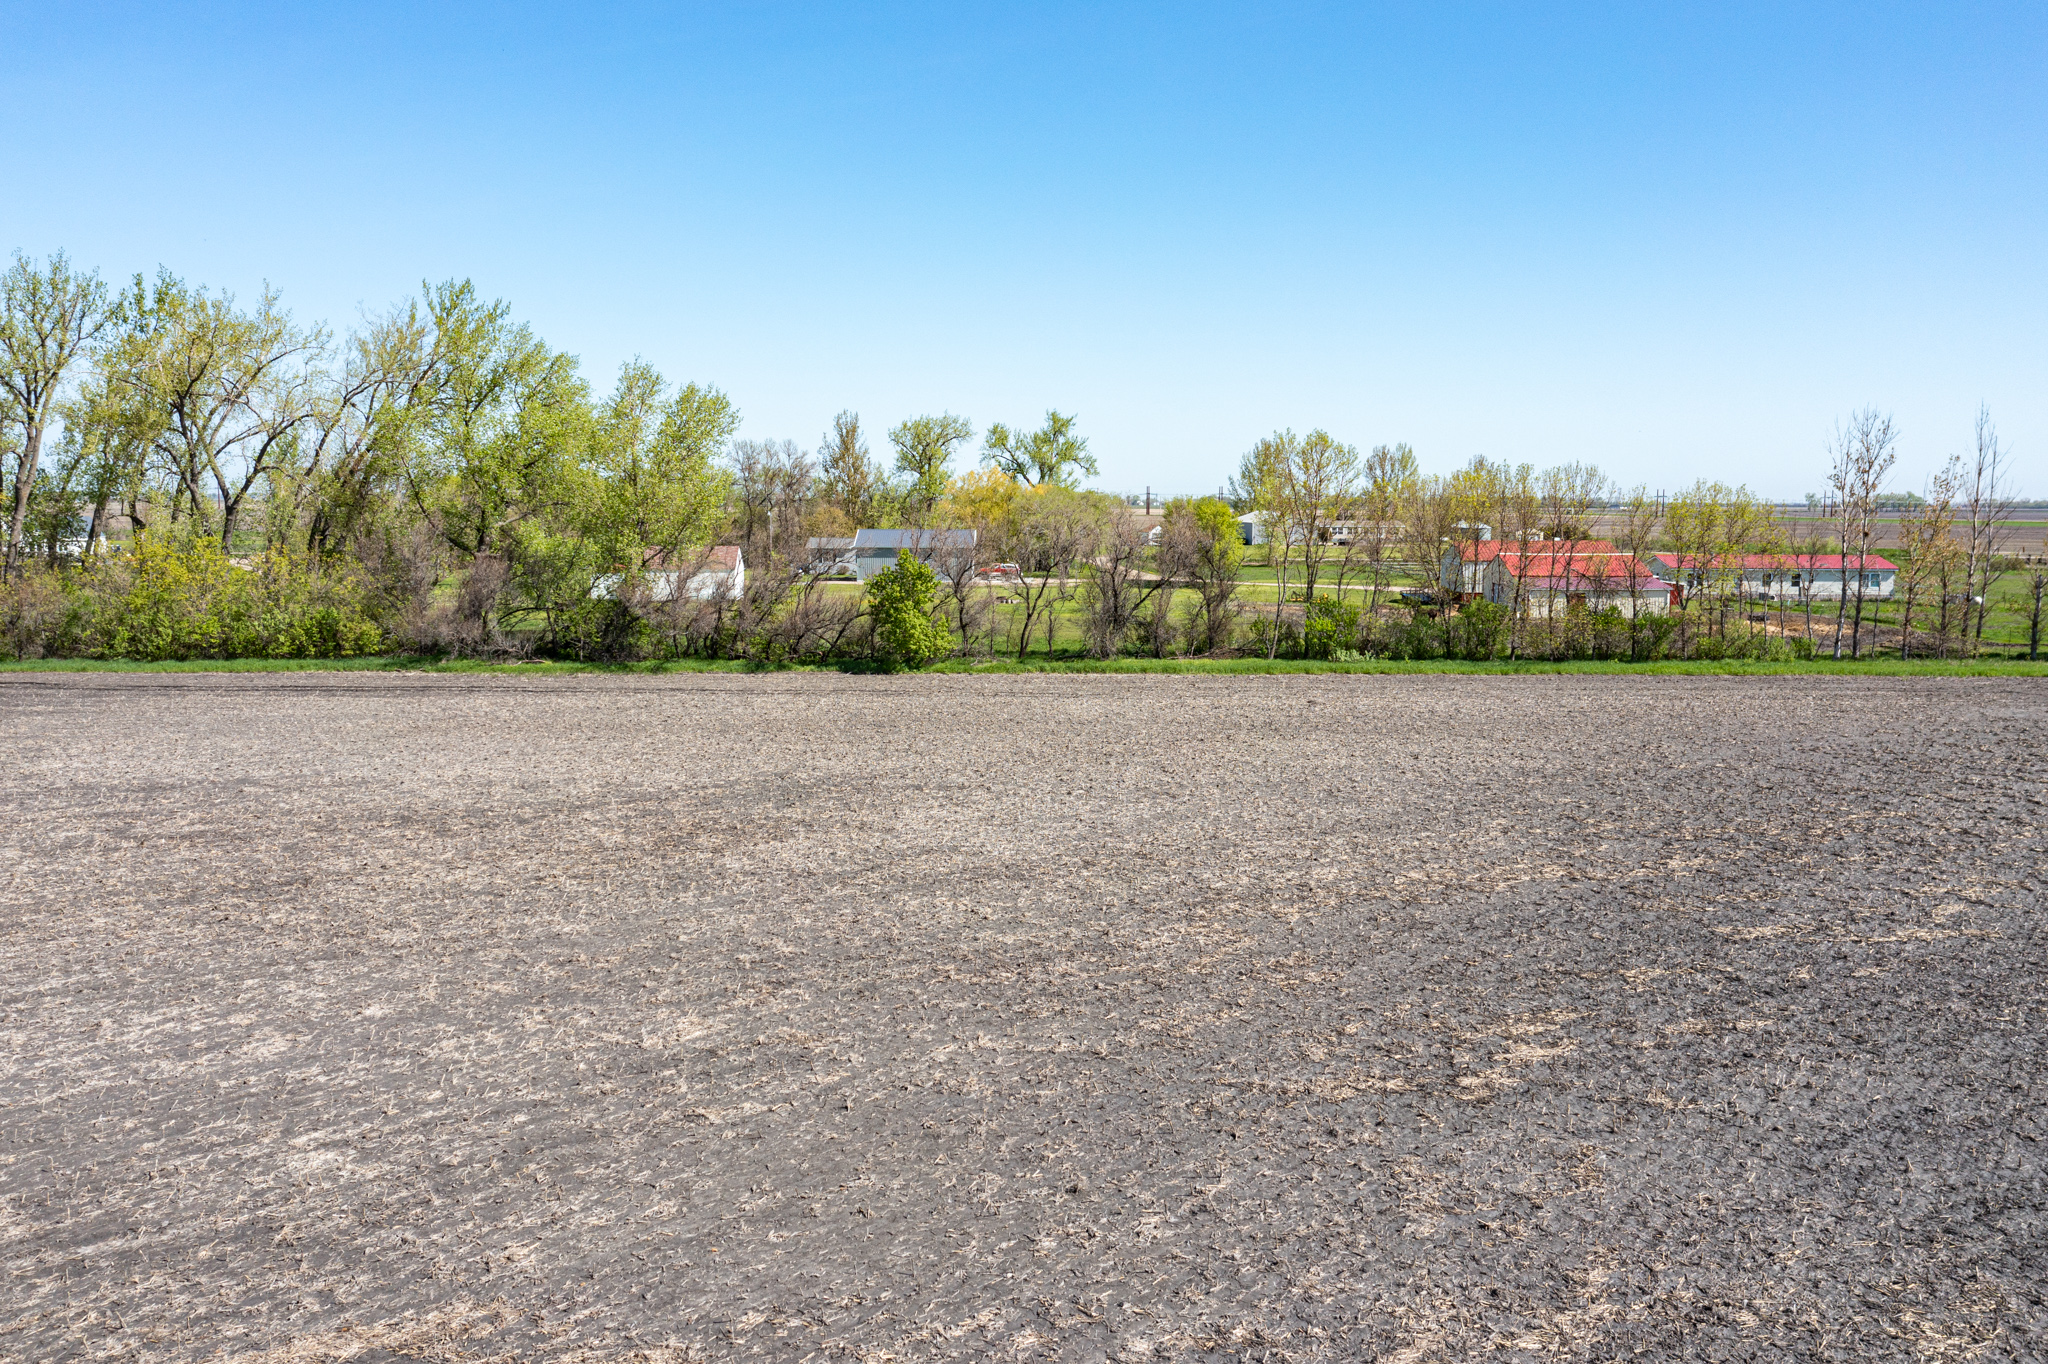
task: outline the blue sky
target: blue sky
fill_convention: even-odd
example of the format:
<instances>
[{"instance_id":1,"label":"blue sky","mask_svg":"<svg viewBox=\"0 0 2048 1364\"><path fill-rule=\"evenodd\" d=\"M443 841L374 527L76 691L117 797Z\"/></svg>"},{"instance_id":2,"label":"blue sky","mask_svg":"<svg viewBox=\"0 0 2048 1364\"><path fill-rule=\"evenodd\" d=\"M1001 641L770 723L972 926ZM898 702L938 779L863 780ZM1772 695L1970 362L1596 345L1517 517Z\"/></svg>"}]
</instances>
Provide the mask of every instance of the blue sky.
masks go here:
<instances>
[{"instance_id":1,"label":"blue sky","mask_svg":"<svg viewBox=\"0 0 2048 1364\"><path fill-rule=\"evenodd\" d=\"M751 435L816 443L836 410L856 408L873 432L925 410L1033 425L1049 406L1079 413L1110 488L1214 489L1261 433L1321 426L1361 446L1407 439L1431 469L1479 454L1535 462L1590 459L1625 481L1673 488L1704 474L1790 497L1819 487L1832 423L1866 402L1896 413L1904 435L1898 487L1917 487L1988 402L2032 492L2048 491L2048 10L2035 5L917 6L19 6L8 18L10 187L0 199L0 250L66 251L113 277L166 265L186 278L246 294L272 282L298 314L345 328L429 280L466 275L581 360L600 389L631 356L731 393Z\"/></svg>"}]
</instances>

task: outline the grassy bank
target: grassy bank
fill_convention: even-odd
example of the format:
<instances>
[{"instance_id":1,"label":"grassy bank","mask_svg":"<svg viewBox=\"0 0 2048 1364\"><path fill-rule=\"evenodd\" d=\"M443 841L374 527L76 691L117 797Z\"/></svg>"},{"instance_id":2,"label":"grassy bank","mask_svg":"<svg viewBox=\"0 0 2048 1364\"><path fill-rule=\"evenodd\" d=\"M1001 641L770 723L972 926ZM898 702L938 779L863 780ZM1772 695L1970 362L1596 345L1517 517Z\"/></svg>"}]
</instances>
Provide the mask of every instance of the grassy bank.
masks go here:
<instances>
[{"instance_id":1,"label":"grassy bank","mask_svg":"<svg viewBox=\"0 0 2048 1364\"><path fill-rule=\"evenodd\" d=\"M1468 662L1455 660L1330 662L1253 658L1217 659L1095 659L1038 656L982 662L947 660L922 671L949 674L1032 673L1220 675L1366 674L1469 674L1492 675L1563 674L1746 676L1794 675L1990 677L2048 677L2048 662L1988 660L1953 661L1870 659L1854 662L1661 661L1652 663L1519 661ZM0 673L282 673L316 671L547 675L595 674L644 675L747 672L750 665L735 661L692 660L623 664L556 662L492 663L466 659L440 660L408 656L381 656L338 660L202 660L148 663L113 660L42 660L0 663ZM869 671L860 664L797 668L789 671Z\"/></svg>"},{"instance_id":2,"label":"grassy bank","mask_svg":"<svg viewBox=\"0 0 2048 1364\"><path fill-rule=\"evenodd\" d=\"M143 662L124 660L53 659L0 662L0 674L57 672L92 673L267 673L322 672L498 673L528 675L704 673L749 671L747 663L729 660L690 660L612 664L541 661L498 663L469 659L441 659L402 655L336 659L252 659Z\"/></svg>"}]
</instances>

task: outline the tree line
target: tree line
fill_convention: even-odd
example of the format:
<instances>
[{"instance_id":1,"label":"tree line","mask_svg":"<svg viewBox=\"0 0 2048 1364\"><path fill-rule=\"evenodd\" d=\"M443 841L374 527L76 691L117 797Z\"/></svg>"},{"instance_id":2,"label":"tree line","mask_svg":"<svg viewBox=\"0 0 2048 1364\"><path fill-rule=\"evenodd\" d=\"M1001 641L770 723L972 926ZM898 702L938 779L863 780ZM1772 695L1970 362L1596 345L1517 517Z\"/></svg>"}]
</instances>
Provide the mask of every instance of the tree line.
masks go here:
<instances>
[{"instance_id":1,"label":"tree line","mask_svg":"<svg viewBox=\"0 0 2048 1364\"><path fill-rule=\"evenodd\" d=\"M1577 463L1542 471L1480 458L1448 475L1425 475L1405 444L1358 450L1322 431L1274 433L1247 452L1227 498L1177 498L1156 521L1080 483L1100 470L1072 413L984 431L952 412L905 417L873 443L856 412L842 412L816 445L739 438L740 414L726 393L628 362L606 389L466 280L430 285L344 335L295 319L272 289L247 302L162 272L113 288L59 254L41 262L17 255L0 284L0 503L8 509L0 642L11 653L162 657L423 650L609 659L710 654L775 662L850 656L897 662L1066 648L1091 654L1670 655L1750 641L1707 581L1695 586L1700 608L1662 621L1435 600L1438 557L1483 522L1501 539L1590 540L1594 511L1616 494L1599 470ZM1979 638L2000 554L2006 463L1986 418L1975 463L1957 460L1911 509L1907 635L1916 603L1944 641ZM1745 490L1705 482L1651 514L1642 488L1624 496L1617 547L1678 543L1715 556L1790 543ZM931 552L866 592L848 590L809 544L865 527L972 529L975 547ZM1861 413L1839 442L1833 541L1867 551L1896 437ZM742 548L745 584L686 592L721 543ZM1249 578L1238 517L1259 515L1273 540ZM1851 655L1862 651L1860 597L1846 633Z\"/></svg>"},{"instance_id":2,"label":"tree line","mask_svg":"<svg viewBox=\"0 0 2048 1364\"><path fill-rule=\"evenodd\" d=\"M2026 626L2036 656L2048 573L2010 553L2016 496L2010 452L2002 445L1987 410L1979 409L1971 450L1949 458L1920 494L1905 500L1886 487L1897 460L1898 433L1892 418L1865 408L1840 425L1829 445L1829 494L1813 500L1806 519L1789 518L1745 487L1702 478L1673 498L1616 483L1592 464L1574 461L1547 468L1477 457L1448 474L1424 474L1407 445L1379 445L1364 453L1324 431L1275 433L1247 451L1229 488L1233 504L1259 513L1281 598L1304 601L1304 631L1326 584L1341 602L1347 580L1366 584L1363 643L1370 647L1383 591L1398 579L1430 582L1447 547L1484 537L1569 566L1585 596L1627 599L1603 612L1528 600L1519 574L1507 602L1422 603L1436 627L1438 650L1488 657L1804 657L1820 642L1834 658L1862 657L1878 648L1867 568L1882 557L1875 542L1880 512L1897 514L1899 622L1887 644L1903 656L1959 656L1980 648L1998 583L2014 570L2027 570ZM1678 606L1649 605L1653 554L1684 565ZM1816 569L1838 557L1847 588L1824 602L1814 592ZM1414 618L1376 636L1387 648L1418 648ZM1759 594L1759 570L1798 587ZM1284 621L1263 636L1268 652L1278 652L1288 632ZM1541 593L1573 596L1553 575Z\"/></svg>"}]
</instances>

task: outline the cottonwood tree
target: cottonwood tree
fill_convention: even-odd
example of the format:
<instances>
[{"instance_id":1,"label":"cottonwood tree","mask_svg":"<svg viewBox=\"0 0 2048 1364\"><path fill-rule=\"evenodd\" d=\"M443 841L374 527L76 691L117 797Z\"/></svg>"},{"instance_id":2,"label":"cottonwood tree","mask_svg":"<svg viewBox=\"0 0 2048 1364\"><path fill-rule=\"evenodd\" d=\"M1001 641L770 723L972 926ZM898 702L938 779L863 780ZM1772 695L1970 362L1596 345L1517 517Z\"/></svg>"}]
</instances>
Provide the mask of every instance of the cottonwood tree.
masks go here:
<instances>
[{"instance_id":1,"label":"cottonwood tree","mask_svg":"<svg viewBox=\"0 0 2048 1364\"><path fill-rule=\"evenodd\" d=\"M401 480L406 498L453 549L472 558L504 550L510 532L528 519L562 506L574 493L572 476L589 436L589 393L572 356L550 349L524 324L513 323L505 302L482 303L469 281L450 282L428 290L427 309L439 344L436 371L405 447Z\"/></svg>"},{"instance_id":2,"label":"cottonwood tree","mask_svg":"<svg viewBox=\"0 0 2048 1364\"><path fill-rule=\"evenodd\" d=\"M888 496L886 474L881 465L870 456L857 413L843 410L835 417L832 431L826 434L818 452L820 494L839 509L856 528L876 525L879 506Z\"/></svg>"},{"instance_id":3,"label":"cottonwood tree","mask_svg":"<svg viewBox=\"0 0 2048 1364\"><path fill-rule=\"evenodd\" d=\"M964 418L947 413L936 417L922 416L906 420L890 431L889 437L896 452L896 469L908 479L906 492L919 526L928 525L931 510L948 486L951 462L955 449L973 437L973 426Z\"/></svg>"},{"instance_id":4,"label":"cottonwood tree","mask_svg":"<svg viewBox=\"0 0 2048 1364\"><path fill-rule=\"evenodd\" d=\"M1303 546L1304 598L1312 603L1323 567L1331 551L1332 525L1349 508L1357 493L1359 456L1356 449L1318 428L1304 437L1294 449L1287 498L1293 518L1300 524L1299 537Z\"/></svg>"},{"instance_id":5,"label":"cottonwood tree","mask_svg":"<svg viewBox=\"0 0 2048 1364\"><path fill-rule=\"evenodd\" d=\"M1683 606L1679 620L1681 656L1690 650L1693 620L1699 618L1718 587L1718 575L1726 570L1718 555L1725 538L1721 516L1725 487L1702 479L1667 502L1664 519L1665 532L1672 545L1672 555L1680 581Z\"/></svg>"},{"instance_id":6,"label":"cottonwood tree","mask_svg":"<svg viewBox=\"0 0 2048 1364\"><path fill-rule=\"evenodd\" d=\"M147 409L153 456L173 481L172 521L184 514L230 549L247 497L299 449L301 432L315 417L325 330L297 326L273 290L266 290L252 310L239 309L231 295L212 295L163 272L141 302L136 323L122 342L117 376L126 400Z\"/></svg>"},{"instance_id":7,"label":"cottonwood tree","mask_svg":"<svg viewBox=\"0 0 2048 1364\"><path fill-rule=\"evenodd\" d=\"M75 272L61 251L40 267L19 253L0 280L0 417L8 431L7 443L13 464L13 482L5 568L9 576L15 572L21 553L24 524L42 455L47 426L59 403L66 374L108 326L107 292L95 274Z\"/></svg>"},{"instance_id":8,"label":"cottonwood tree","mask_svg":"<svg viewBox=\"0 0 2048 1364\"><path fill-rule=\"evenodd\" d=\"M1286 610L1287 590L1294 548L1303 532L1297 517L1298 488L1295 465L1301 441L1289 430L1261 439L1241 462L1240 477L1245 481L1266 542L1268 562L1274 566L1276 586L1273 621L1268 633L1268 659L1276 656Z\"/></svg>"},{"instance_id":9,"label":"cottonwood tree","mask_svg":"<svg viewBox=\"0 0 2048 1364\"><path fill-rule=\"evenodd\" d=\"M1447 582L1444 565L1448 549L1457 544L1461 527L1472 520L1471 481L1453 476L1430 475L1415 480L1402 513L1402 544L1404 553L1423 575L1423 582L1432 585L1437 621L1444 650L1451 652L1453 613L1450 599L1462 585L1462 556L1458 578Z\"/></svg>"},{"instance_id":10,"label":"cottonwood tree","mask_svg":"<svg viewBox=\"0 0 2048 1364\"><path fill-rule=\"evenodd\" d=\"M1552 543L1551 563L1553 570L1549 577L1549 611L1554 617L1560 559L1566 579L1582 544L1591 539L1592 512L1608 500L1611 484L1604 474L1593 464L1572 462L1544 470L1537 483L1544 536Z\"/></svg>"},{"instance_id":11,"label":"cottonwood tree","mask_svg":"<svg viewBox=\"0 0 2048 1364\"><path fill-rule=\"evenodd\" d=\"M309 552L325 558L388 508L388 493L403 469L406 447L443 374L438 335L421 300L409 300L347 339L341 371L321 386L289 493L306 515L305 542Z\"/></svg>"},{"instance_id":12,"label":"cottonwood tree","mask_svg":"<svg viewBox=\"0 0 2048 1364\"><path fill-rule=\"evenodd\" d=\"M1495 532L1496 554L1508 555L1501 563L1511 569L1508 597L1508 657L1519 656L1527 605L1527 570L1532 556L1528 542L1542 520L1542 504L1535 471L1529 463L1513 465L1478 455L1457 475L1453 485L1466 519L1483 523ZM1459 587L1463 589L1462 564L1467 543L1476 562L1479 552L1475 526L1454 528L1455 542L1460 546L1461 576Z\"/></svg>"},{"instance_id":13,"label":"cottonwood tree","mask_svg":"<svg viewBox=\"0 0 2048 1364\"><path fill-rule=\"evenodd\" d=\"M145 530L147 518L142 508L150 471L152 428L147 416L125 401L102 364L96 364L63 410L63 433L59 464L61 474L76 491L88 512L84 535L86 554L93 554L106 529L112 508L119 506L134 530Z\"/></svg>"},{"instance_id":14,"label":"cottonwood tree","mask_svg":"<svg viewBox=\"0 0 2048 1364\"><path fill-rule=\"evenodd\" d=\"M982 459L1024 486L1055 484L1071 487L1076 485L1080 475L1099 476L1096 459L1088 452L1086 439L1073 434L1077 418L1052 410L1047 413L1045 425L1035 432L1014 431L1000 423L993 424L986 434Z\"/></svg>"},{"instance_id":15,"label":"cottonwood tree","mask_svg":"<svg viewBox=\"0 0 2048 1364\"><path fill-rule=\"evenodd\" d=\"M1269 658L1277 653L1295 547L1302 551L1304 596L1312 601L1321 569L1330 551L1330 524L1355 496L1358 474L1358 451L1318 429L1301 438L1286 430L1260 441L1241 463L1241 478L1254 485L1254 498L1276 573L1275 621L1269 636Z\"/></svg>"},{"instance_id":16,"label":"cottonwood tree","mask_svg":"<svg viewBox=\"0 0 2048 1364\"><path fill-rule=\"evenodd\" d=\"M1721 519L1722 544L1720 550L1728 565L1728 573L1721 579L1725 583L1732 581L1736 609L1743 617L1748 634L1748 563L1753 556L1774 562L1782 548L1777 536L1777 527L1769 507L1743 484L1723 492ZM1726 610L1724 597L1722 635L1726 636Z\"/></svg>"}]
</instances>

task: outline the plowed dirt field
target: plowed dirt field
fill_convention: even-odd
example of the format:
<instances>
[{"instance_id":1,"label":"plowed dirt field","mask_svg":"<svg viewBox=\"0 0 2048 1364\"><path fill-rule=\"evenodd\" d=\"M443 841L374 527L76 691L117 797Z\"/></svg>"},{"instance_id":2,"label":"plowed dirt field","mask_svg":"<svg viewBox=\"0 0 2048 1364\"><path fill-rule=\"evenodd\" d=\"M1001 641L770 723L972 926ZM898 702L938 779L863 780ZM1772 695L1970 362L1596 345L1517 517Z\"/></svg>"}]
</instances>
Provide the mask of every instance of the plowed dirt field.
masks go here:
<instances>
[{"instance_id":1,"label":"plowed dirt field","mask_svg":"<svg viewBox=\"0 0 2048 1364\"><path fill-rule=\"evenodd\" d=\"M2048 938L2043 937L2048 688L2031 681L1785 678L576 677L19 675L0 680L12 765L0 843L0 1358L243 1361L845 1359L2040 1359L2048 1356Z\"/></svg>"}]
</instances>

